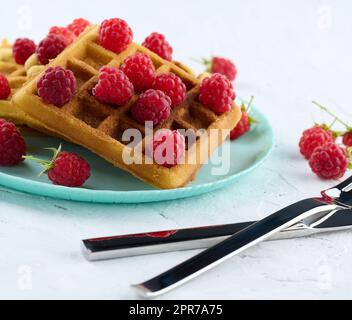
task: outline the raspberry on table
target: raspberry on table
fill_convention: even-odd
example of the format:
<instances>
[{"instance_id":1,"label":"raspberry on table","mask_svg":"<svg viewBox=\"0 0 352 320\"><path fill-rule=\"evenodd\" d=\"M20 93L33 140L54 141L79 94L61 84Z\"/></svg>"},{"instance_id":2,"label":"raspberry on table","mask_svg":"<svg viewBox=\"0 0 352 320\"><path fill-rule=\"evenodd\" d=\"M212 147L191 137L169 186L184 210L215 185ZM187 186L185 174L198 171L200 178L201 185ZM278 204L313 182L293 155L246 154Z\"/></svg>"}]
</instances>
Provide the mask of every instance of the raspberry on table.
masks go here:
<instances>
[{"instance_id":1,"label":"raspberry on table","mask_svg":"<svg viewBox=\"0 0 352 320\"><path fill-rule=\"evenodd\" d=\"M238 71L235 65L231 60L219 57L214 57L210 63L208 71L212 73L218 73L226 76L230 81L234 81L236 79Z\"/></svg>"},{"instance_id":2,"label":"raspberry on table","mask_svg":"<svg viewBox=\"0 0 352 320\"><path fill-rule=\"evenodd\" d=\"M45 39L40 42L38 46L36 51L38 58L39 62L44 65L48 64L50 60L54 59L67 47L66 42L62 36L54 35L48 35Z\"/></svg>"},{"instance_id":3,"label":"raspberry on table","mask_svg":"<svg viewBox=\"0 0 352 320\"><path fill-rule=\"evenodd\" d=\"M155 67L151 59L148 55L140 53L135 54L126 58L121 68L121 69L130 80L133 84L136 91L141 92L145 91L152 88L154 83L156 74L155 73Z\"/></svg>"},{"instance_id":4,"label":"raspberry on table","mask_svg":"<svg viewBox=\"0 0 352 320\"><path fill-rule=\"evenodd\" d=\"M76 36L77 37L82 33L84 32L86 28L90 25L90 22L87 20L82 18L78 18L78 19L73 20L73 22L67 26L68 29L73 32Z\"/></svg>"},{"instance_id":5,"label":"raspberry on table","mask_svg":"<svg viewBox=\"0 0 352 320\"><path fill-rule=\"evenodd\" d=\"M120 70L116 68L110 67L103 67L99 73L99 77L97 85L93 89L92 93L99 101L119 106L122 106L130 101L134 93L134 89L133 85L127 76Z\"/></svg>"},{"instance_id":6,"label":"raspberry on table","mask_svg":"<svg viewBox=\"0 0 352 320\"><path fill-rule=\"evenodd\" d=\"M343 139L343 144L348 147L352 147L352 132L346 132L348 133L344 134Z\"/></svg>"},{"instance_id":7,"label":"raspberry on table","mask_svg":"<svg viewBox=\"0 0 352 320\"><path fill-rule=\"evenodd\" d=\"M0 166L13 166L17 165L23 161L23 157L26 153L26 144L24 140L19 131L13 123L5 121L4 119L0 119Z\"/></svg>"},{"instance_id":8,"label":"raspberry on table","mask_svg":"<svg viewBox=\"0 0 352 320\"><path fill-rule=\"evenodd\" d=\"M91 174L91 169L89 163L84 159L78 155L74 153L64 152L60 152L56 158L53 162L52 167L48 172L48 177L55 185L59 185L69 187L81 187L89 178Z\"/></svg>"},{"instance_id":9,"label":"raspberry on table","mask_svg":"<svg viewBox=\"0 0 352 320\"><path fill-rule=\"evenodd\" d=\"M42 98L44 102L54 105L58 107L61 107L71 101L75 93L77 84L73 72L62 67L51 67L46 70L44 74L38 81L37 86L37 90L38 96Z\"/></svg>"},{"instance_id":10,"label":"raspberry on table","mask_svg":"<svg viewBox=\"0 0 352 320\"><path fill-rule=\"evenodd\" d=\"M171 100L163 91L151 89L140 95L136 102L131 109L131 117L143 125L147 122L153 122L153 125L157 125L162 122L169 118L171 111Z\"/></svg>"},{"instance_id":11,"label":"raspberry on table","mask_svg":"<svg viewBox=\"0 0 352 320\"><path fill-rule=\"evenodd\" d=\"M103 21L100 27L99 34L99 41L100 45L106 49L110 50L115 53L118 54L127 49L130 44L132 43L133 39L133 34L132 30L129 26L126 21L118 18L114 18Z\"/></svg>"},{"instance_id":12,"label":"raspberry on table","mask_svg":"<svg viewBox=\"0 0 352 320\"><path fill-rule=\"evenodd\" d=\"M236 97L235 92L234 94L232 83L223 75L219 74L215 74L210 77L204 79L200 86L199 93L199 101L206 107L207 107L215 113L220 115L229 111L232 107Z\"/></svg>"},{"instance_id":13,"label":"raspberry on table","mask_svg":"<svg viewBox=\"0 0 352 320\"><path fill-rule=\"evenodd\" d=\"M185 154L186 149L186 145L184 136L180 134L177 130L173 131L168 129L164 129L157 132L153 138L146 147L146 155L153 159L158 164L163 166L167 168L171 168L175 166L180 163L183 158Z\"/></svg>"},{"instance_id":14,"label":"raspberry on table","mask_svg":"<svg viewBox=\"0 0 352 320\"><path fill-rule=\"evenodd\" d=\"M36 52L36 44L32 40L25 38L20 38L15 41L15 42L13 46L13 55L15 60L17 64L24 65L27 60L30 56Z\"/></svg>"},{"instance_id":15,"label":"raspberry on table","mask_svg":"<svg viewBox=\"0 0 352 320\"><path fill-rule=\"evenodd\" d=\"M172 104L172 108L174 108L184 102L186 98L186 93L187 89L186 86L181 79L176 75L172 73L167 73L157 76L154 85L154 89L162 91L168 96L171 98Z\"/></svg>"},{"instance_id":16,"label":"raspberry on table","mask_svg":"<svg viewBox=\"0 0 352 320\"><path fill-rule=\"evenodd\" d=\"M172 61L173 48L171 46L167 41L164 35L155 32L146 38L142 45L158 55L162 58L168 61Z\"/></svg>"},{"instance_id":17,"label":"raspberry on table","mask_svg":"<svg viewBox=\"0 0 352 320\"><path fill-rule=\"evenodd\" d=\"M331 132L326 130L320 126L314 126L314 127L305 131L304 131L299 144L301 154L308 160L309 160L316 148L322 146L326 144L335 142L335 140L332 133Z\"/></svg>"},{"instance_id":18,"label":"raspberry on table","mask_svg":"<svg viewBox=\"0 0 352 320\"><path fill-rule=\"evenodd\" d=\"M335 143L329 143L322 146L317 147L311 156L309 164L313 172L323 179L331 179L335 180L340 178L344 176L347 170L348 166L348 161L346 155L346 151Z\"/></svg>"},{"instance_id":19,"label":"raspberry on table","mask_svg":"<svg viewBox=\"0 0 352 320\"><path fill-rule=\"evenodd\" d=\"M70 45L72 43L76 40L76 36L72 31L65 27L61 27L53 26L49 31L49 35L55 35L60 36L65 40L66 46Z\"/></svg>"},{"instance_id":20,"label":"raspberry on table","mask_svg":"<svg viewBox=\"0 0 352 320\"><path fill-rule=\"evenodd\" d=\"M10 85L6 76L0 73L0 100L4 100L8 99L8 98L11 94L11 90Z\"/></svg>"}]
</instances>

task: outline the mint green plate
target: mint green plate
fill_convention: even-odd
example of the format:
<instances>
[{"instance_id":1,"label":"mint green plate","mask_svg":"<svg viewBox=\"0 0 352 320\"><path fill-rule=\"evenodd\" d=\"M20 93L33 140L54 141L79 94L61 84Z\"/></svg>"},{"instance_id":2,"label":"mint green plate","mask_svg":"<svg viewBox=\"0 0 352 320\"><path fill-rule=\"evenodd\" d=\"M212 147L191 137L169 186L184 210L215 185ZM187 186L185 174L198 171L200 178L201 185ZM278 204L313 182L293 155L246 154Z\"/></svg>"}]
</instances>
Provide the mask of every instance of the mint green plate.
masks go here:
<instances>
[{"instance_id":1,"label":"mint green plate","mask_svg":"<svg viewBox=\"0 0 352 320\"><path fill-rule=\"evenodd\" d=\"M201 195L227 186L260 166L269 155L273 146L273 131L265 116L256 109L252 109L253 116L260 122L253 127L251 132L234 142L228 141L224 144L230 144L230 155L229 172L225 175L212 175L213 163L206 164L198 175L196 181L185 188L170 190L157 190L138 180L128 173L114 167L97 156L82 148L55 138L31 135L25 137L28 147L28 153L39 157L48 159L51 153L43 149L49 147L56 147L62 142L63 150L76 152L86 158L92 167L92 176L83 188L70 188L53 185L48 179L46 175L39 177L40 167L29 161L25 161L22 165L11 168L0 168L0 185L20 191L33 194L67 200L100 203L145 203L179 199Z\"/></svg>"}]
</instances>

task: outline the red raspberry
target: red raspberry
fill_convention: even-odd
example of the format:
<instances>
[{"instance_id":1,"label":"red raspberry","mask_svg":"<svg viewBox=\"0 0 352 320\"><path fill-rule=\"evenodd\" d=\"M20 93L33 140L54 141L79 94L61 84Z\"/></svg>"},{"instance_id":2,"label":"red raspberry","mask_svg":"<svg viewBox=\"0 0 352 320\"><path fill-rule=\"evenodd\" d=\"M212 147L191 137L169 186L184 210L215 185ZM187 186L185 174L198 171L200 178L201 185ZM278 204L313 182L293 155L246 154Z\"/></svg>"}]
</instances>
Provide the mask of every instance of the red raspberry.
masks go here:
<instances>
[{"instance_id":1,"label":"red raspberry","mask_svg":"<svg viewBox=\"0 0 352 320\"><path fill-rule=\"evenodd\" d=\"M114 19L104 20L100 27L99 36L99 41L102 46L106 49L110 50L118 54L127 49L130 44L132 43L133 39L133 34L132 30L129 26L126 21L121 19L115 18Z\"/></svg>"},{"instance_id":2,"label":"red raspberry","mask_svg":"<svg viewBox=\"0 0 352 320\"><path fill-rule=\"evenodd\" d=\"M173 49L167 41L164 35L163 35L159 33L152 33L151 35L146 38L142 45L158 55L164 59L169 61L173 61L172 60Z\"/></svg>"},{"instance_id":3,"label":"red raspberry","mask_svg":"<svg viewBox=\"0 0 352 320\"><path fill-rule=\"evenodd\" d=\"M226 76L230 81L232 81L236 79L237 73L237 69L233 62L230 60L223 58L218 57L214 57L211 63L210 72L213 73L219 73Z\"/></svg>"},{"instance_id":4,"label":"red raspberry","mask_svg":"<svg viewBox=\"0 0 352 320\"><path fill-rule=\"evenodd\" d=\"M106 103L113 104L119 106L123 105L129 102L132 97L134 93L134 89L133 85L125 74L121 71L115 68L109 67L103 67L99 73L99 79L97 85L93 89L93 95L100 101Z\"/></svg>"},{"instance_id":5,"label":"red raspberry","mask_svg":"<svg viewBox=\"0 0 352 320\"><path fill-rule=\"evenodd\" d=\"M17 64L24 65L27 60L31 55L35 53L36 49L36 45L33 41L29 39L24 38L22 39L17 39L14 44L13 47L13 55Z\"/></svg>"},{"instance_id":6,"label":"red raspberry","mask_svg":"<svg viewBox=\"0 0 352 320\"><path fill-rule=\"evenodd\" d=\"M15 125L0 118L0 166L14 166L18 164L23 161L23 157L26 153L26 145L24 140Z\"/></svg>"},{"instance_id":7,"label":"red raspberry","mask_svg":"<svg viewBox=\"0 0 352 320\"><path fill-rule=\"evenodd\" d=\"M48 35L45 39L40 42L37 48L37 53L39 62L44 65L48 64L50 60L55 59L66 47L67 46L65 41L61 36L55 35Z\"/></svg>"},{"instance_id":8,"label":"red raspberry","mask_svg":"<svg viewBox=\"0 0 352 320\"><path fill-rule=\"evenodd\" d=\"M322 179L338 179L344 176L347 170L348 166L348 162L345 150L339 146L334 143L328 143L323 146L317 147L311 157L309 163L312 170L315 173Z\"/></svg>"},{"instance_id":9,"label":"red raspberry","mask_svg":"<svg viewBox=\"0 0 352 320\"><path fill-rule=\"evenodd\" d=\"M90 175L90 165L81 157L76 154L67 152L60 152L56 158L53 162L51 166L52 167L48 172L48 177L55 185L59 185L69 187L80 187L89 179Z\"/></svg>"},{"instance_id":10,"label":"red raspberry","mask_svg":"<svg viewBox=\"0 0 352 320\"><path fill-rule=\"evenodd\" d=\"M149 157L153 158L156 163L165 167L170 168L180 163L185 154L186 147L185 140L184 136L177 131L172 131L167 129L163 129L156 133L153 139L146 148L146 153Z\"/></svg>"},{"instance_id":11,"label":"red raspberry","mask_svg":"<svg viewBox=\"0 0 352 320\"><path fill-rule=\"evenodd\" d=\"M90 22L88 20L81 18L73 20L73 22L67 26L68 29L74 33L77 37L82 33L84 32L86 28L90 25Z\"/></svg>"},{"instance_id":12,"label":"red raspberry","mask_svg":"<svg viewBox=\"0 0 352 320\"><path fill-rule=\"evenodd\" d=\"M322 146L326 144L335 142L335 140L331 132L328 131L319 126L316 126L312 128L305 131L304 132L301 138L299 145L301 154L308 160L309 160L316 148Z\"/></svg>"},{"instance_id":13,"label":"red raspberry","mask_svg":"<svg viewBox=\"0 0 352 320\"><path fill-rule=\"evenodd\" d=\"M154 89L163 91L166 95L170 97L172 102L172 108L173 108L181 104L185 101L186 97L186 90L187 92L186 86L183 82L179 77L172 73L167 73L169 74L162 74L158 76L157 77L155 81L154 88Z\"/></svg>"},{"instance_id":14,"label":"red raspberry","mask_svg":"<svg viewBox=\"0 0 352 320\"><path fill-rule=\"evenodd\" d=\"M199 99L202 104L210 109L215 113L219 115L229 111L233 104L236 97L235 92L234 94L232 83L224 76L220 74L215 74L210 77L204 79L200 86L200 90Z\"/></svg>"},{"instance_id":15,"label":"red raspberry","mask_svg":"<svg viewBox=\"0 0 352 320\"><path fill-rule=\"evenodd\" d=\"M47 103L52 104L58 107L61 107L70 101L73 97L76 90L76 80L73 72L62 67L51 67L46 70L44 74L39 80L37 84L37 91L39 96Z\"/></svg>"},{"instance_id":16,"label":"red raspberry","mask_svg":"<svg viewBox=\"0 0 352 320\"><path fill-rule=\"evenodd\" d=\"M144 54L136 53L136 54L125 59L124 63L121 67L121 69L127 76L133 84L136 91L142 92L152 88L155 78L155 67L150 57Z\"/></svg>"},{"instance_id":17,"label":"red raspberry","mask_svg":"<svg viewBox=\"0 0 352 320\"><path fill-rule=\"evenodd\" d=\"M352 147L352 132L347 132L343 137L343 144L348 147Z\"/></svg>"},{"instance_id":18,"label":"red raspberry","mask_svg":"<svg viewBox=\"0 0 352 320\"><path fill-rule=\"evenodd\" d=\"M242 117L240 121L237 125L232 131L230 135L230 139L233 140L235 140L239 138L245 134L250 131L251 128L250 117L249 117L247 112L246 111L242 111Z\"/></svg>"},{"instance_id":19,"label":"red raspberry","mask_svg":"<svg viewBox=\"0 0 352 320\"><path fill-rule=\"evenodd\" d=\"M0 73L0 100L6 100L11 94L11 89L8 80L4 75Z\"/></svg>"},{"instance_id":20,"label":"red raspberry","mask_svg":"<svg viewBox=\"0 0 352 320\"><path fill-rule=\"evenodd\" d=\"M49 35L55 35L60 36L65 40L66 46L70 45L72 43L76 40L76 36L72 31L65 27L59 27L55 26L51 28L49 32Z\"/></svg>"},{"instance_id":21,"label":"red raspberry","mask_svg":"<svg viewBox=\"0 0 352 320\"><path fill-rule=\"evenodd\" d=\"M151 89L140 95L138 99L131 109L131 114L134 119L140 123L144 124L149 121L156 125L169 118L171 111L171 99L160 90Z\"/></svg>"}]
</instances>

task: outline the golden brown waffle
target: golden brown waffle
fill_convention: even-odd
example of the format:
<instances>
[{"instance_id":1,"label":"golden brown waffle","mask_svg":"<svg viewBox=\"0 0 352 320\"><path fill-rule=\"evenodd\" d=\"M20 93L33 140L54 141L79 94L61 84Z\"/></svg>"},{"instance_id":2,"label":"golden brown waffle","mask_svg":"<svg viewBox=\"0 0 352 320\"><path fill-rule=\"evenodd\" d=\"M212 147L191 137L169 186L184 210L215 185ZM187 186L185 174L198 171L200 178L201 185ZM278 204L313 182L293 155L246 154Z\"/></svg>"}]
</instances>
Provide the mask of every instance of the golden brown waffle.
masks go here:
<instances>
[{"instance_id":1,"label":"golden brown waffle","mask_svg":"<svg viewBox=\"0 0 352 320\"><path fill-rule=\"evenodd\" d=\"M27 115L12 102L12 96L28 79L26 67L18 64L15 61L12 52L12 47L5 38L2 42L0 46L0 73L4 74L7 78L9 82L12 92L10 97L6 100L0 100L0 118L4 118L13 122L19 126L27 125L35 129L48 133L48 130L43 127L38 121L32 118ZM39 73L37 68L37 70L32 70L32 74L34 75L33 71ZM41 71L43 68L41 65Z\"/></svg>"},{"instance_id":2,"label":"golden brown waffle","mask_svg":"<svg viewBox=\"0 0 352 320\"><path fill-rule=\"evenodd\" d=\"M41 74L18 91L14 97L15 103L24 111L58 134L94 152L116 166L131 173L140 179L158 188L167 189L182 187L186 185L195 178L197 172L215 149L222 143L226 136L212 145L208 148L210 138L218 135L218 131L211 131L211 129L229 130L233 129L241 118L240 108L236 106L229 112L221 116L217 115L197 102L198 90L200 80L190 74L188 69L179 65L164 60L144 47L133 44L125 51L118 55L101 47L98 43L98 26L83 34L78 41L67 49L48 65L52 67L61 66L73 71L77 80L78 90L72 101L61 108L46 104L38 97L36 84ZM124 130L134 128L145 134L145 128L132 119L129 115L129 110L138 97L136 95L127 106L115 107L97 101L91 93L98 80L98 72L101 67L107 65L119 67L127 56L134 54L136 52L142 52L150 56L159 73L172 72L179 76L187 86L188 91L186 101L181 105L173 110L170 118L155 129L167 128L172 129L206 129L208 133L192 145L188 145L186 159L194 158L198 160L191 164L181 164L169 169L156 164L127 164L123 160L123 154L127 147L121 140Z\"/></svg>"}]
</instances>

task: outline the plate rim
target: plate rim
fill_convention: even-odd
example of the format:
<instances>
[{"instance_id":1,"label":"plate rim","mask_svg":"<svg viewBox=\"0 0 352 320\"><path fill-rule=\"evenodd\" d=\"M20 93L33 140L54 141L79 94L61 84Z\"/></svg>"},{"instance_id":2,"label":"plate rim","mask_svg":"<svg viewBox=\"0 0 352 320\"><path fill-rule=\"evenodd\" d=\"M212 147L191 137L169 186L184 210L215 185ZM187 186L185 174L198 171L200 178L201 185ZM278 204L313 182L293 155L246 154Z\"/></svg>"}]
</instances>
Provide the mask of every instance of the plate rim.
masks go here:
<instances>
[{"instance_id":1,"label":"plate rim","mask_svg":"<svg viewBox=\"0 0 352 320\"><path fill-rule=\"evenodd\" d=\"M112 204L126 204L151 203L182 199L193 197L215 191L227 186L242 176L246 175L255 170L265 162L271 154L274 148L275 142L275 138L273 128L265 115L256 108L253 108L258 115L265 120L270 137L270 147L264 151L263 155L259 160L249 167L237 173L219 180L198 185L184 187L184 188L165 190L145 190L125 191L103 190L94 190L82 188L72 188L45 183L14 176L0 172L0 186L21 192L38 196L50 197L55 199L89 203ZM142 197L141 201L135 201L137 197ZM36 191L43 187L41 192ZM28 187L20 187L21 184ZM66 191L60 194L60 190ZM31 188L34 190L29 191Z\"/></svg>"}]
</instances>

